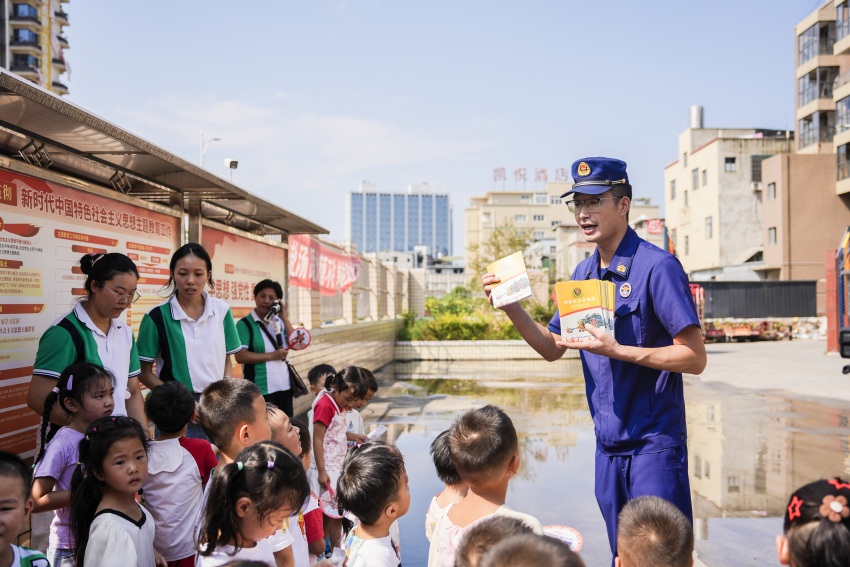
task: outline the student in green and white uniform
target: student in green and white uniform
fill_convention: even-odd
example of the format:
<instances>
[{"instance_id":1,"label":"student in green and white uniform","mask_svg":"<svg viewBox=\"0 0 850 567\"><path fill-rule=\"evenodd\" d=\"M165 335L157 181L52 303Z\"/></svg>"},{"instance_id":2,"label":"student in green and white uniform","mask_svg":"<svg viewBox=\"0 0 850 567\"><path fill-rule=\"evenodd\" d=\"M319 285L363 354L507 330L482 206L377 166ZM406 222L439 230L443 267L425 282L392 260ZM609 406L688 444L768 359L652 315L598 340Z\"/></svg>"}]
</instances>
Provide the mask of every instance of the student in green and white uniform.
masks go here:
<instances>
[{"instance_id":1,"label":"student in green and white uniform","mask_svg":"<svg viewBox=\"0 0 850 567\"><path fill-rule=\"evenodd\" d=\"M266 401L274 404L291 417L293 412L293 398L288 366L285 361L288 353L288 343L287 338L293 330L286 313L285 305L280 304L280 315L273 315L268 322L264 320L269 314L274 304L282 299L282 288L280 283L265 278L254 287L255 310L236 323L243 350L236 354L236 361L243 364L243 374L245 378L254 382L261 390ZM280 343L278 343L278 329L280 333Z\"/></svg>"},{"instance_id":2,"label":"student in green and white uniform","mask_svg":"<svg viewBox=\"0 0 850 567\"><path fill-rule=\"evenodd\" d=\"M119 318L126 309L140 297L137 291L138 271L132 260L120 253L98 254L84 255L80 261L81 270L87 277L85 282L86 298L79 301L71 312L55 321L40 339L27 399L28 406L40 415L44 414L47 395L56 386L59 375L70 365L79 362L93 363L107 369L114 376L114 415L128 415L145 424L143 401L139 387L140 361L131 327ZM54 406L49 420L56 425L66 425L69 415Z\"/></svg>"},{"instance_id":3,"label":"student in green and white uniform","mask_svg":"<svg viewBox=\"0 0 850 567\"><path fill-rule=\"evenodd\" d=\"M173 287L173 295L168 301L154 308L144 316L139 331L138 348L142 372L139 379L151 390L167 380L178 380L199 398L204 388L215 381L231 377L231 364L230 355L240 351L242 347L230 309L225 302L208 294L203 288L208 285L212 288L212 263L209 255L199 243L189 243L176 250L170 261L170 280L166 287ZM201 428L191 422L186 436L206 438ZM157 372L152 371L155 361Z\"/></svg>"}]
</instances>

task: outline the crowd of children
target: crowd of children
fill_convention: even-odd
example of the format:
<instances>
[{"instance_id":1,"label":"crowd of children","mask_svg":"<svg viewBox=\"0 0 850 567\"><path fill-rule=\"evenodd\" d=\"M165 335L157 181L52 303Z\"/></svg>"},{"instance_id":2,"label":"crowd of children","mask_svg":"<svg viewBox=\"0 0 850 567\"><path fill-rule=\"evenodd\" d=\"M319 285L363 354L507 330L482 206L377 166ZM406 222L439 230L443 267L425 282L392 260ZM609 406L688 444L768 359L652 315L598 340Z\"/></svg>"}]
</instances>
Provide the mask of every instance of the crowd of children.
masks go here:
<instances>
[{"instance_id":1,"label":"crowd of children","mask_svg":"<svg viewBox=\"0 0 850 567\"><path fill-rule=\"evenodd\" d=\"M403 455L392 445L367 438L358 411L379 390L374 376L366 369L351 366L339 371L322 364L309 372L310 389L316 396L306 425L265 400L257 385L242 379L219 380L206 387L197 405L191 392L175 380L152 389L145 402L145 413L155 434L132 417L113 415L113 376L92 363L77 363L64 370L44 404L45 417L58 410L68 415L67 425L52 433L42 427L40 448L32 468L15 455L0 452L0 566L65 567L105 565L152 567L213 567L227 565L401 567L402 550L397 521L410 510L411 492ZM509 415L492 404L460 414L431 444L431 456L444 489L432 499L423 524L430 543L428 567L584 566L583 560L564 542L546 535L538 519L505 505L508 486L520 468L519 438ZM785 513L784 534L776 539L779 563L796 567L847 565L850 554L850 484L836 478L807 484L792 495ZM619 514L617 567L670 566L693 566L694 537L691 522L673 505L654 496L632 499ZM18 533L32 511L54 511L48 546L44 553L14 545ZM191 421L197 421L212 442L184 436Z\"/></svg>"}]
</instances>

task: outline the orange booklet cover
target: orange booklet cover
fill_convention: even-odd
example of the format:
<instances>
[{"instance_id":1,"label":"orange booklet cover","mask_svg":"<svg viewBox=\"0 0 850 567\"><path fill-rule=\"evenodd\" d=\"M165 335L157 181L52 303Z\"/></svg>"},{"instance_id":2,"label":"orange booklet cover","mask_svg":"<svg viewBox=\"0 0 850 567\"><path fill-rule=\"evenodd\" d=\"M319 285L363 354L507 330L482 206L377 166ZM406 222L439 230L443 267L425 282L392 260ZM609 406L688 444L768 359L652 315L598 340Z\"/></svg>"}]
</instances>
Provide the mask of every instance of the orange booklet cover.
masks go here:
<instances>
[{"instance_id":1,"label":"orange booklet cover","mask_svg":"<svg viewBox=\"0 0 850 567\"><path fill-rule=\"evenodd\" d=\"M560 319L562 341L579 342L594 340L593 335L584 327L588 324L592 324L614 336L614 304L615 284L608 281L592 279L556 283L555 288Z\"/></svg>"}]
</instances>

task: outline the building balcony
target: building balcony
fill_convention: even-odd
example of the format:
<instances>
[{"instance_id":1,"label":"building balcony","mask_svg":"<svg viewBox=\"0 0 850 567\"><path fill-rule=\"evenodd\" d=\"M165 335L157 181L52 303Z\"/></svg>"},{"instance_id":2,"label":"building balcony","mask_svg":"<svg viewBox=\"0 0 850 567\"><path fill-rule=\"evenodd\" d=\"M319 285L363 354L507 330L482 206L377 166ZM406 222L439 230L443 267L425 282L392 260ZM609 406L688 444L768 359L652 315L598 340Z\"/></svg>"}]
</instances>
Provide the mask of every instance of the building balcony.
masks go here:
<instances>
[{"instance_id":1,"label":"building balcony","mask_svg":"<svg viewBox=\"0 0 850 567\"><path fill-rule=\"evenodd\" d=\"M57 23L61 25L69 25L68 14L63 11L54 11L54 18Z\"/></svg>"},{"instance_id":2,"label":"building balcony","mask_svg":"<svg viewBox=\"0 0 850 567\"><path fill-rule=\"evenodd\" d=\"M36 82L39 80L39 76L38 72L34 67L26 66L12 65L10 70L14 73L20 76L25 79Z\"/></svg>"},{"instance_id":3,"label":"building balcony","mask_svg":"<svg viewBox=\"0 0 850 567\"><path fill-rule=\"evenodd\" d=\"M800 64L795 71L796 78L802 77L811 72L819 67L834 67L838 66L836 58L831 51L827 54L819 54Z\"/></svg>"},{"instance_id":4,"label":"building balcony","mask_svg":"<svg viewBox=\"0 0 850 567\"><path fill-rule=\"evenodd\" d=\"M63 58L54 57L52 59L52 63L55 69L57 69L60 74L66 71L66 66L65 62Z\"/></svg>"},{"instance_id":5,"label":"building balcony","mask_svg":"<svg viewBox=\"0 0 850 567\"><path fill-rule=\"evenodd\" d=\"M68 95L69 91L66 85L58 81L53 81L51 85L50 90L60 95Z\"/></svg>"},{"instance_id":6,"label":"building balcony","mask_svg":"<svg viewBox=\"0 0 850 567\"><path fill-rule=\"evenodd\" d=\"M14 55L17 54L27 54L40 57L42 52L40 45L35 41L28 41L24 42L20 41L11 41L9 45L10 54Z\"/></svg>"},{"instance_id":7,"label":"building balcony","mask_svg":"<svg viewBox=\"0 0 850 567\"><path fill-rule=\"evenodd\" d=\"M29 16L24 16L12 14L8 19L12 29L25 28L37 31L41 31L41 20L37 15Z\"/></svg>"},{"instance_id":8,"label":"building balcony","mask_svg":"<svg viewBox=\"0 0 850 567\"><path fill-rule=\"evenodd\" d=\"M844 178L846 179L841 179L836 182L836 194L841 195L850 194L850 178Z\"/></svg>"},{"instance_id":9,"label":"building balcony","mask_svg":"<svg viewBox=\"0 0 850 567\"><path fill-rule=\"evenodd\" d=\"M836 132L833 138L833 144L836 149L840 146L850 143L850 124L836 124Z\"/></svg>"},{"instance_id":10,"label":"building balcony","mask_svg":"<svg viewBox=\"0 0 850 567\"><path fill-rule=\"evenodd\" d=\"M63 49L67 49L70 47L68 42L67 39L62 36L56 36L56 38L59 44Z\"/></svg>"}]
</instances>

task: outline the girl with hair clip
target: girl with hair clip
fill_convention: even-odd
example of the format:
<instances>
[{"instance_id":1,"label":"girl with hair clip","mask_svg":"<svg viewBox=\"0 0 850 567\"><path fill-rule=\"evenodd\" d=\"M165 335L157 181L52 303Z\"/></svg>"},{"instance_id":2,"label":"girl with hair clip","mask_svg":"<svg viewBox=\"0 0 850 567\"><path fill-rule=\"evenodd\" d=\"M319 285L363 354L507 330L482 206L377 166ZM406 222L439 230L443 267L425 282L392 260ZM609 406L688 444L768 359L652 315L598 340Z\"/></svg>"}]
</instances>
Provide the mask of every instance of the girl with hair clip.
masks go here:
<instances>
[{"instance_id":1,"label":"girl with hair clip","mask_svg":"<svg viewBox=\"0 0 850 567\"><path fill-rule=\"evenodd\" d=\"M166 563L153 547L155 529L153 516L136 502L137 493L147 479L147 454L149 441L143 428L136 420L126 417L115 416L98 419L87 429L84 439L80 441L80 463L74 472L71 488L71 525L77 544L76 567L94 567L104 565L120 565L126 567L166 567Z\"/></svg>"},{"instance_id":2,"label":"girl with hair clip","mask_svg":"<svg viewBox=\"0 0 850 567\"><path fill-rule=\"evenodd\" d=\"M302 464L294 455L275 442L265 441L243 449L232 463L217 467L208 487L208 498L202 515L198 544L197 567L217 567L235 560L252 560L275 566L275 557L269 538L276 533L294 511L298 510L310 494Z\"/></svg>"},{"instance_id":3,"label":"girl with hair clip","mask_svg":"<svg viewBox=\"0 0 850 567\"><path fill-rule=\"evenodd\" d=\"M322 396L314 407L313 420L313 454L317 473L315 491L321 500L323 492L334 492L342 469L347 450L347 422L346 411L352 407L356 400L363 398L367 395L370 383L376 383L371 371L359 367L349 366L336 374L328 376L325 383L326 395ZM329 536L332 548L340 546L342 524L340 519L324 515L324 532Z\"/></svg>"},{"instance_id":4,"label":"girl with hair clip","mask_svg":"<svg viewBox=\"0 0 850 567\"><path fill-rule=\"evenodd\" d=\"M801 487L793 493L785 512L783 529L784 535L777 536L777 553L781 564L796 567L847 567L850 556L850 484L838 478L827 480L819 480Z\"/></svg>"},{"instance_id":5,"label":"girl with hair clip","mask_svg":"<svg viewBox=\"0 0 850 567\"><path fill-rule=\"evenodd\" d=\"M142 373L139 379L151 390L169 380L178 380L192 392L197 402L205 387L224 378L230 378L232 373L230 355L240 351L242 346L229 306L222 300L211 296L205 288L214 291L211 257L200 244L192 242L177 249L170 260L170 278L164 289L171 290L172 294L169 300L145 313L140 326L138 342ZM194 422L190 422L186 437L207 439L203 429ZM157 373L153 371L155 362Z\"/></svg>"},{"instance_id":6,"label":"girl with hair clip","mask_svg":"<svg viewBox=\"0 0 850 567\"><path fill-rule=\"evenodd\" d=\"M105 369L90 363L78 363L70 366L60 375L56 386L48 395L44 403L40 440L40 450L35 461L31 495L34 501L34 512L55 511L51 522L46 555L52 566L59 567L72 567L75 563L75 542L70 528L71 478L79 460L79 444L89 426L97 419L113 415L113 378ZM55 405L70 419L68 426L61 427L48 442L47 438L48 418Z\"/></svg>"},{"instance_id":7,"label":"girl with hair clip","mask_svg":"<svg viewBox=\"0 0 850 567\"><path fill-rule=\"evenodd\" d=\"M74 363L87 362L103 367L114 377L115 393L113 415L130 415L140 421L144 420L143 401L139 386L140 363L132 329L119 317L140 298L137 289L139 275L135 264L126 255L117 253L83 255L79 262L82 273L86 275L84 286L86 294L68 314L56 320L40 339L27 399L28 407L41 415L47 396L57 384L57 380L64 369ZM67 425L69 416L57 406L50 415L50 421L58 426Z\"/></svg>"}]
</instances>

